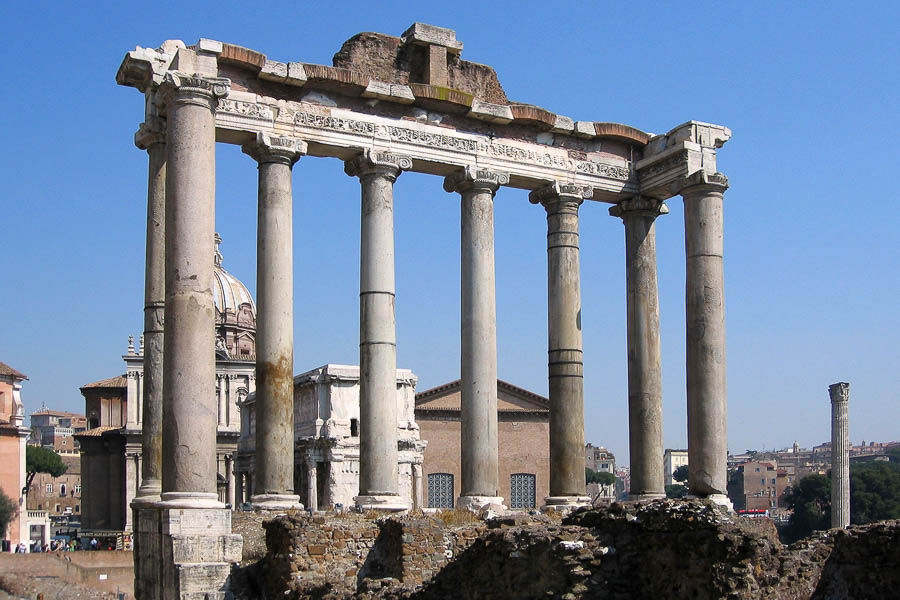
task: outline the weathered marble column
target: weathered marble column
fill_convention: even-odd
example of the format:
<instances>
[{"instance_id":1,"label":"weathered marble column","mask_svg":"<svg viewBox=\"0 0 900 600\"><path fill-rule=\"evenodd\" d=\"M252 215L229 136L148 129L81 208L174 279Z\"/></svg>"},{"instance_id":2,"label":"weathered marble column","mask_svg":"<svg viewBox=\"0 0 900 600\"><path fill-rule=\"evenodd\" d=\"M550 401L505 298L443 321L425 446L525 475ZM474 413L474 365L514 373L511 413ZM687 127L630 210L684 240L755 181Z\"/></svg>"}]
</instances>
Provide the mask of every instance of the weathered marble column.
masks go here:
<instances>
[{"instance_id":1,"label":"weathered marble column","mask_svg":"<svg viewBox=\"0 0 900 600\"><path fill-rule=\"evenodd\" d=\"M234 472L234 460L232 455L227 455L225 459L226 489L226 501L232 508L234 511L236 496L236 478Z\"/></svg>"},{"instance_id":2,"label":"weathered marble column","mask_svg":"<svg viewBox=\"0 0 900 600\"><path fill-rule=\"evenodd\" d=\"M627 328L627 356L629 403L629 438L631 481L630 500L640 500L666 497L663 458L661 371L659 320L659 308L655 238L655 220L658 215L668 213L668 209L663 202L651 198L634 197L623 201L609 209L610 215L622 218L625 228Z\"/></svg>"},{"instance_id":3,"label":"weathered marble column","mask_svg":"<svg viewBox=\"0 0 900 600\"><path fill-rule=\"evenodd\" d=\"M164 84L170 91L167 116L168 136L167 150L165 243L166 255L163 414L163 460L162 501L189 507L219 507L216 490L216 437L217 415L215 384L213 273L215 191L215 125L214 112L218 98L227 94L230 81L170 73Z\"/></svg>"},{"instance_id":4,"label":"weathered marble column","mask_svg":"<svg viewBox=\"0 0 900 600\"><path fill-rule=\"evenodd\" d=\"M850 523L850 472L849 457L850 445L848 404L849 406L850 384L846 382L839 382L829 386L829 391L832 409L831 434L832 467L831 474L831 528L847 528Z\"/></svg>"},{"instance_id":5,"label":"weathered marble column","mask_svg":"<svg viewBox=\"0 0 900 600\"><path fill-rule=\"evenodd\" d=\"M393 185L401 170L412 168L412 162L407 156L369 150L344 164L347 175L359 177L361 186L360 307L360 461L359 494L354 500L359 508L392 511L406 510L410 508L399 494L398 477L398 424L394 290Z\"/></svg>"},{"instance_id":6,"label":"weathered marble column","mask_svg":"<svg viewBox=\"0 0 900 600\"><path fill-rule=\"evenodd\" d=\"M503 498L499 496L498 415L497 410L497 371L493 199L498 188L510 181L507 174L474 167L468 168L445 178L444 190L461 194L461 474L459 508L477 509L487 504L502 504Z\"/></svg>"},{"instance_id":7,"label":"weathered marble column","mask_svg":"<svg viewBox=\"0 0 900 600\"><path fill-rule=\"evenodd\" d=\"M686 262L686 355L687 411L689 470L689 489L692 494L729 505L727 497L727 408L723 247L723 195L728 186L728 178L720 173L709 174L700 170L684 180L679 186L684 203Z\"/></svg>"},{"instance_id":8,"label":"weathered marble column","mask_svg":"<svg viewBox=\"0 0 900 600\"><path fill-rule=\"evenodd\" d=\"M293 138L269 136L260 132L253 143L244 146L244 151L259 162L257 254L256 421L256 478L252 503L260 508L277 510L294 507L302 508L293 489L294 439L293 412L293 308L292 167L306 151L306 143Z\"/></svg>"},{"instance_id":9,"label":"weathered marble column","mask_svg":"<svg viewBox=\"0 0 900 600\"><path fill-rule=\"evenodd\" d=\"M550 496L544 500L548 509L569 508L591 504L586 494L584 459L584 409L579 250L578 209L584 198L592 197L591 187L571 184L554 183L529 193L530 202L542 204L547 211L548 291L548 359L550 414Z\"/></svg>"}]
</instances>

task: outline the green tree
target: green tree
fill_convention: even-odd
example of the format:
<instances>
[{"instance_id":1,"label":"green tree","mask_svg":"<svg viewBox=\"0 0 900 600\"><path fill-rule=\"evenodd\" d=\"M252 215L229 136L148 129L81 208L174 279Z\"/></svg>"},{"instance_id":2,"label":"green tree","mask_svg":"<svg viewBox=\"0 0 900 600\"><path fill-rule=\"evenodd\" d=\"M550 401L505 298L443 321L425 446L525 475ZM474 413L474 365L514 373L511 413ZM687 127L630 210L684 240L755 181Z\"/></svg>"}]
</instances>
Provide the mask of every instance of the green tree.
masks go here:
<instances>
[{"instance_id":1,"label":"green tree","mask_svg":"<svg viewBox=\"0 0 900 600\"><path fill-rule=\"evenodd\" d=\"M585 469L585 475L586 483L596 483L602 485L613 485L616 481L616 477L611 473L604 471L597 472L587 467Z\"/></svg>"},{"instance_id":2,"label":"green tree","mask_svg":"<svg viewBox=\"0 0 900 600\"><path fill-rule=\"evenodd\" d=\"M665 492L667 498L677 499L684 498L687 493L687 487L683 485L678 484L665 485Z\"/></svg>"},{"instance_id":3,"label":"green tree","mask_svg":"<svg viewBox=\"0 0 900 600\"><path fill-rule=\"evenodd\" d=\"M689 477L689 469L687 465L682 465L677 467L673 473L673 479L678 482L683 483L687 482Z\"/></svg>"},{"instance_id":4,"label":"green tree","mask_svg":"<svg viewBox=\"0 0 900 600\"><path fill-rule=\"evenodd\" d=\"M870 462L852 465L850 482L851 510L851 524L864 524L876 521L900 518L900 463L888 462Z\"/></svg>"},{"instance_id":5,"label":"green tree","mask_svg":"<svg viewBox=\"0 0 900 600\"><path fill-rule=\"evenodd\" d=\"M26 489L29 489L33 480L37 473L47 473L54 477L58 477L65 473L67 469L60 456L52 450L41 447L28 445L26 448Z\"/></svg>"},{"instance_id":6,"label":"green tree","mask_svg":"<svg viewBox=\"0 0 900 600\"><path fill-rule=\"evenodd\" d=\"M0 490L0 537L5 537L8 525L15 515L17 508L16 504L7 494Z\"/></svg>"},{"instance_id":7,"label":"green tree","mask_svg":"<svg viewBox=\"0 0 900 600\"><path fill-rule=\"evenodd\" d=\"M784 531L785 541L792 542L807 536L816 530L822 530L830 528L831 511L830 496L831 476L814 474L801 479L786 496L787 505L793 512Z\"/></svg>"}]
</instances>

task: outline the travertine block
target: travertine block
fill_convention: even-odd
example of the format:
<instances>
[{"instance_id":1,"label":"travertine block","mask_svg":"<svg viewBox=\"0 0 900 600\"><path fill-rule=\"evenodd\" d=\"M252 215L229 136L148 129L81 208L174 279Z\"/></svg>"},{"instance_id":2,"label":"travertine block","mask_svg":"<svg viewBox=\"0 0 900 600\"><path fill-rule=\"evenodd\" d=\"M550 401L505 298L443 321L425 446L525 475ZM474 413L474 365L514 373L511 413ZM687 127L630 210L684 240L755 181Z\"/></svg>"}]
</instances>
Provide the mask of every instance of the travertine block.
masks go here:
<instances>
[{"instance_id":1,"label":"travertine block","mask_svg":"<svg viewBox=\"0 0 900 600\"><path fill-rule=\"evenodd\" d=\"M361 95L367 98L375 98L403 104L410 104L414 102L415 98L409 86L400 84L393 84L375 80L370 80L368 85Z\"/></svg>"},{"instance_id":2,"label":"travertine block","mask_svg":"<svg viewBox=\"0 0 900 600\"><path fill-rule=\"evenodd\" d=\"M570 133L574 130L575 124L574 120L568 117L561 115L556 115L556 121L551 131L558 133Z\"/></svg>"},{"instance_id":3,"label":"travertine block","mask_svg":"<svg viewBox=\"0 0 900 600\"><path fill-rule=\"evenodd\" d=\"M267 60L260 72L258 76L261 79L281 82L285 81L288 75L288 63Z\"/></svg>"},{"instance_id":4,"label":"travertine block","mask_svg":"<svg viewBox=\"0 0 900 600\"><path fill-rule=\"evenodd\" d=\"M458 54L463 49L463 44L456 39L456 32L451 29L416 22L402 34L401 38L407 43L415 43L441 46L446 47L449 52Z\"/></svg>"},{"instance_id":5,"label":"travertine block","mask_svg":"<svg viewBox=\"0 0 900 600\"><path fill-rule=\"evenodd\" d=\"M290 62L287 67L287 75L285 81L288 84L297 86L301 86L305 84L307 80L307 76L302 63L298 62Z\"/></svg>"},{"instance_id":6,"label":"travertine block","mask_svg":"<svg viewBox=\"0 0 900 600\"><path fill-rule=\"evenodd\" d=\"M502 123L510 123L513 119L513 113L509 106L501 105L480 101L476 99L472 103L472 108L468 116L491 122Z\"/></svg>"},{"instance_id":7,"label":"travertine block","mask_svg":"<svg viewBox=\"0 0 900 600\"><path fill-rule=\"evenodd\" d=\"M596 129L594 123L590 121L579 121L574 123L574 135L587 138L591 138L596 136Z\"/></svg>"}]
</instances>

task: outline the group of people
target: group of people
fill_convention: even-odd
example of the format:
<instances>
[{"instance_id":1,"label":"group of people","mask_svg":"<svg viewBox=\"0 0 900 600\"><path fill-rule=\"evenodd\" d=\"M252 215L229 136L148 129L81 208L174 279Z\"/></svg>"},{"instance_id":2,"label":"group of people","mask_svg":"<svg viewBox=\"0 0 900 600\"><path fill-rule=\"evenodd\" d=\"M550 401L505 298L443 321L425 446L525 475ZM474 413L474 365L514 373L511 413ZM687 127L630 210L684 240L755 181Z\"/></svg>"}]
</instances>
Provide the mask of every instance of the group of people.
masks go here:
<instances>
[{"instance_id":1,"label":"group of people","mask_svg":"<svg viewBox=\"0 0 900 600\"><path fill-rule=\"evenodd\" d=\"M53 539L47 544L42 545L40 541L33 542L31 548L31 552L34 553L60 551L74 551L82 549L81 544L78 540L72 540L68 542L63 539ZM18 553L26 553L26 547L24 542L20 542L17 546L15 552Z\"/></svg>"}]
</instances>

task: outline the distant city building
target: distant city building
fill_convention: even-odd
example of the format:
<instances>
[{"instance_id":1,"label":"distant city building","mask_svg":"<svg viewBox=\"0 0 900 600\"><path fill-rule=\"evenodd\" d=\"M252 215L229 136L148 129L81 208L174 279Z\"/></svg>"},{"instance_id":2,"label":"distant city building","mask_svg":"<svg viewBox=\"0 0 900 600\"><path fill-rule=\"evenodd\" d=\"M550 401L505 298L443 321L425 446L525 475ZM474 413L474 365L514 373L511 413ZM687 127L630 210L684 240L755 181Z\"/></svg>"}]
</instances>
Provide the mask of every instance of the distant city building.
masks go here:
<instances>
[{"instance_id":1,"label":"distant city building","mask_svg":"<svg viewBox=\"0 0 900 600\"><path fill-rule=\"evenodd\" d=\"M66 472L57 478L45 473L36 473L28 492L27 503L28 510L47 511L49 516L68 515L81 516L81 458L78 452L69 451L68 453L60 453L60 457L67 468Z\"/></svg>"},{"instance_id":2,"label":"distant city building","mask_svg":"<svg viewBox=\"0 0 900 600\"><path fill-rule=\"evenodd\" d=\"M616 498L622 500L627 499L630 489L630 467L626 466L617 468L614 475L617 477L616 488Z\"/></svg>"},{"instance_id":3,"label":"distant city building","mask_svg":"<svg viewBox=\"0 0 900 600\"><path fill-rule=\"evenodd\" d=\"M675 472L679 467L688 465L688 451L685 449L665 449L664 454L664 467L665 485L672 485L678 483L674 480L673 476Z\"/></svg>"},{"instance_id":4,"label":"distant city building","mask_svg":"<svg viewBox=\"0 0 900 600\"><path fill-rule=\"evenodd\" d=\"M585 447L585 467L595 472L607 472L615 475L617 470L615 455L603 446L594 446L589 442ZM594 483L587 484L586 495L591 498L595 504L612 502L618 497L617 492L617 484L607 485L601 485Z\"/></svg>"},{"instance_id":5,"label":"distant city building","mask_svg":"<svg viewBox=\"0 0 900 600\"><path fill-rule=\"evenodd\" d=\"M734 505L735 510L772 510L786 508L785 495L794 485L795 476L791 470L784 468L778 468L775 462L761 461L748 461L738 466L729 478L728 495Z\"/></svg>"},{"instance_id":6,"label":"distant city building","mask_svg":"<svg viewBox=\"0 0 900 600\"><path fill-rule=\"evenodd\" d=\"M29 443L52 449L58 452L69 452L77 449L76 442L73 436L86 430L87 420L84 415L62 411L49 410L45 407L30 416L31 437Z\"/></svg>"}]
</instances>

